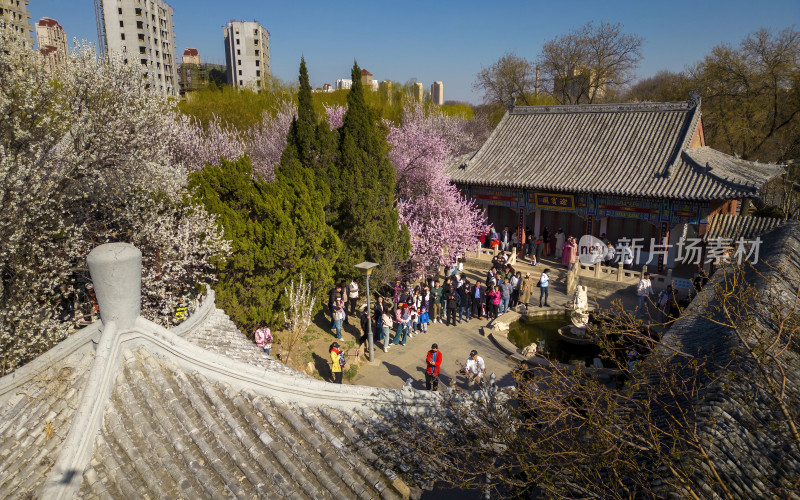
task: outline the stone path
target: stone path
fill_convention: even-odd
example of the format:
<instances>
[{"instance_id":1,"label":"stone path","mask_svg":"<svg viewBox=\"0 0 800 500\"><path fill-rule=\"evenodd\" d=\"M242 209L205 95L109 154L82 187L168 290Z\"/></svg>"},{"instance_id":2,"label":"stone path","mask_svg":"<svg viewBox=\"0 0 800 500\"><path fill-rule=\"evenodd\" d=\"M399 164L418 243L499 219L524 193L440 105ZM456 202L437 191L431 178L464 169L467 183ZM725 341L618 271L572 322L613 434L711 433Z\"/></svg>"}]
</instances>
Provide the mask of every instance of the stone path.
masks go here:
<instances>
[{"instance_id":1,"label":"stone path","mask_svg":"<svg viewBox=\"0 0 800 500\"><path fill-rule=\"evenodd\" d=\"M513 384L512 371L517 365L488 338L488 327L484 336L483 327L490 325L487 320L473 320L452 326L437 323L429 326L429 333L417 335L404 346L391 346L388 352L384 352L376 334L375 350L376 362L362 361L357 375L349 383L389 388L401 388L410 377L414 388L424 389L424 378L425 358L432 343L437 342L444 359L441 369L440 384L449 385L454 380L459 387L467 387L465 376L457 375L458 368L465 362L470 350L476 349L486 362L487 374L495 373L497 382L501 386ZM528 271L535 279L546 267L551 270L551 285L549 293L550 310L562 310L568 301L566 294L566 270L554 261L544 261L533 268L519 260L514 267L524 275ZM589 289L589 294L600 307L608 307L614 299L621 299L626 310L633 310L638 302L632 290L595 292ZM492 262L478 259L468 259L463 272L473 284L478 278L483 282ZM538 289L532 297L533 304L538 304Z\"/></svg>"}]
</instances>

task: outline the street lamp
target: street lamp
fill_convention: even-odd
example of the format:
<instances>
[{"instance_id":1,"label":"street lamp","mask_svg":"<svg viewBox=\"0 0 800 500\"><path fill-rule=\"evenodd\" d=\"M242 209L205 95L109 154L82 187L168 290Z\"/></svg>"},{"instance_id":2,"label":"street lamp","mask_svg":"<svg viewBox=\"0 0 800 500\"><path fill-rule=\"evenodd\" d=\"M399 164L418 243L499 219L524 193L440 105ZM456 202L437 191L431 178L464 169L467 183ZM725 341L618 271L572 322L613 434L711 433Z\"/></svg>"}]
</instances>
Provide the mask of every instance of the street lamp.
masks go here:
<instances>
[{"instance_id":1,"label":"street lamp","mask_svg":"<svg viewBox=\"0 0 800 500\"><path fill-rule=\"evenodd\" d=\"M369 356L370 362L374 362L374 349L373 334L371 326L371 309L370 296L369 279L373 268L377 267L379 264L366 261L356 265L355 268L359 269L366 278L367 308L368 330L369 352Z\"/></svg>"}]
</instances>

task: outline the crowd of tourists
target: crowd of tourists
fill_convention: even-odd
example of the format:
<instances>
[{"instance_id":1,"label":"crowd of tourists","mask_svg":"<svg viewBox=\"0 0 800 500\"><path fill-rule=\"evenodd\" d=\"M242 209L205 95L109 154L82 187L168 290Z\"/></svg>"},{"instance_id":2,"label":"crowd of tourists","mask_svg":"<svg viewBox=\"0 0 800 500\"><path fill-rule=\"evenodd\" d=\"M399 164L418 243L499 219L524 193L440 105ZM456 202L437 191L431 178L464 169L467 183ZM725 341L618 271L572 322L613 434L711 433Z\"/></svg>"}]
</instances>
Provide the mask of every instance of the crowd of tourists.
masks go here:
<instances>
[{"instance_id":1,"label":"crowd of tourists","mask_svg":"<svg viewBox=\"0 0 800 500\"><path fill-rule=\"evenodd\" d=\"M579 249L579 243L575 236L567 235L560 226L554 234L545 226L540 234L534 234L529 227L525 227L522 237L523 244L521 248L517 248L518 258L523 258L532 266L537 267L543 257L549 258L553 257L568 269L572 269L578 261ZM588 250L589 254L588 260L593 264L610 265L620 263L627 269L632 268L634 261L633 249L624 241L620 241L616 247L603 233ZM508 225L499 233L491 226L479 236L479 242L482 247L489 248L502 252L511 252L517 245L517 233L509 230Z\"/></svg>"}]
</instances>

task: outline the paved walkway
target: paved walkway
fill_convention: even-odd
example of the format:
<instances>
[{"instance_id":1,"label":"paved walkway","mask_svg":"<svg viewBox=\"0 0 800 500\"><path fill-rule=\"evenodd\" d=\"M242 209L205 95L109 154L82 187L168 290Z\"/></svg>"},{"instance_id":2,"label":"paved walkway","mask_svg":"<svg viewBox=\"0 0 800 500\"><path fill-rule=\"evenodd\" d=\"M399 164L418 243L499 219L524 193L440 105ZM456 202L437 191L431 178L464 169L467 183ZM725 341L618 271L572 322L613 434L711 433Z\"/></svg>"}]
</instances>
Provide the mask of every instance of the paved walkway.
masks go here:
<instances>
[{"instance_id":1,"label":"paved walkway","mask_svg":"<svg viewBox=\"0 0 800 500\"><path fill-rule=\"evenodd\" d=\"M514 382L510 372L517 366L481 330L490 323L485 320L473 320L452 326L441 324L430 324L428 334L420 334L407 341L406 346L391 346L388 352L384 352L376 337L375 350L376 362L362 361L358 373L350 383L355 384L400 389L408 378L413 379L412 386L424 390L424 378L425 358L432 343L437 343L443 356L439 384L449 385L453 379L458 386L466 387L466 377L456 374L473 348L485 359L487 376L494 372L500 385L509 385ZM524 275L528 271L536 279L545 268L550 268L552 280L549 295L550 309L562 310L568 301L566 294L566 270L553 260L544 262L534 267L519 261L514 267ZM589 289L589 295L595 299L600 307L608 307L613 299L621 299L627 310L635 308L637 300L632 292L594 293ZM477 278L483 282L491 264L490 260L468 259L463 273L473 284ZM532 297L534 304L538 304L538 289Z\"/></svg>"}]
</instances>

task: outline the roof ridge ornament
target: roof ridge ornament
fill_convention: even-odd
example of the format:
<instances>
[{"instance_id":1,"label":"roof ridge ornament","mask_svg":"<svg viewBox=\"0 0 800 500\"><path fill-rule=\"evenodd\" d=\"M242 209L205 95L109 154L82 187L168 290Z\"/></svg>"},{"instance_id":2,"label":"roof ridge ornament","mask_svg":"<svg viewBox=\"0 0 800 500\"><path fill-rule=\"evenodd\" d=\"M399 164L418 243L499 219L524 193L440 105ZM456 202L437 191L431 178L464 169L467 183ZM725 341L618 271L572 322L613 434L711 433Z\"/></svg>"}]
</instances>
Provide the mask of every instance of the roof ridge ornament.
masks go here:
<instances>
[{"instance_id":1,"label":"roof ridge ornament","mask_svg":"<svg viewBox=\"0 0 800 500\"><path fill-rule=\"evenodd\" d=\"M515 105L516 101L516 97L512 94L510 97L509 101L507 103L507 110L510 112L514 110Z\"/></svg>"},{"instance_id":2,"label":"roof ridge ornament","mask_svg":"<svg viewBox=\"0 0 800 500\"><path fill-rule=\"evenodd\" d=\"M701 104L701 100L702 100L701 96L697 91L693 90L692 89L689 93L689 100L688 102L691 108L699 108Z\"/></svg>"}]
</instances>

